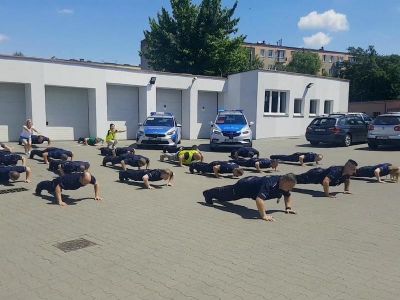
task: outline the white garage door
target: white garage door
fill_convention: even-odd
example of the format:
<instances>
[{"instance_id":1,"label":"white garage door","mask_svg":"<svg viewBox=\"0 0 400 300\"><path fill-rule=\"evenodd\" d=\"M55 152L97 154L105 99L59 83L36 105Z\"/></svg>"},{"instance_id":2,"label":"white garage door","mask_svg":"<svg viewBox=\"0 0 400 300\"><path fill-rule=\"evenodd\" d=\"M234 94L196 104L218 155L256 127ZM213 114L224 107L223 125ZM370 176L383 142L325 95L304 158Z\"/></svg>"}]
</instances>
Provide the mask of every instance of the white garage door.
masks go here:
<instances>
[{"instance_id":1,"label":"white garage door","mask_svg":"<svg viewBox=\"0 0 400 300\"><path fill-rule=\"evenodd\" d=\"M157 89L156 108L158 112L169 112L173 114L177 120L178 123L182 124L182 94L181 90L167 89Z\"/></svg>"},{"instance_id":2,"label":"white garage door","mask_svg":"<svg viewBox=\"0 0 400 300\"><path fill-rule=\"evenodd\" d=\"M25 84L16 84L0 83L0 141L18 141L22 128L25 123L26 119L26 109L25 88Z\"/></svg>"},{"instance_id":3,"label":"white garage door","mask_svg":"<svg viewBox=\"0 0 400 300\"><path fill-rule=\"evenodd\" d=\"M118 139L135 139L139 121L138 113L139 111L138 92L138 88L134 87L114 85L107 85L107 119L109 123L114 123L117 129L126 130L126 132L118 134Z\"/></svg>"},{"instance_id":4,"label":"white garage door","mask_svg":"<svg viewBox=\"0 0 400 300\"><path fill-rule=\"evenodd\" d=\"M89 119L88 96L88 90L86 89L61 87L56 87L46 86L46 120L49 137L55 140L75 140L81 137L89 137Z\"/></svg>"},{"instance_id":5,"label":"white garage door","mask_svg":"<svg viewBox=\"0 0 400 300\"><path fill-rule=\"evenodd\" d=\"M197 122L200 127L199 131L198 138L209 138L210 134L210 121L214 122L218 111L218 93L214 92L205 92L199 91L198 96L197 120Z\"/></svg>"}]
</instances>

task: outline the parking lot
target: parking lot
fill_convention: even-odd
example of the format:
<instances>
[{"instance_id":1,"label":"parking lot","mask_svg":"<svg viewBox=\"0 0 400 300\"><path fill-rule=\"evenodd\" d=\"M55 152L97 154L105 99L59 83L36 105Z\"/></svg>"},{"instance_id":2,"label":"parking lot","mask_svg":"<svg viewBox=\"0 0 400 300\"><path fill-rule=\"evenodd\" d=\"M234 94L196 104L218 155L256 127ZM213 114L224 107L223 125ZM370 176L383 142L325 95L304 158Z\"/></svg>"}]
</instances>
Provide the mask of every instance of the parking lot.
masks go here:
<instances>
[{"instance_id":1,"label":"parking lot","mask_svg":"<svg viewBox=\"0 0 400 300\"><path fill-rule=\"evenodd\" d=\"M101 185L102 202L94 202L92 186L64 193L70 205L64 208L52 204L50 194L41 198L32 195L38 181L48 180L55 176L42 163L32 160L27 161L33 172L33 183L16 182L13 187L26 187L28 191L0 195L0 299L275 299L397 299L400 288L400 220L399 184L390 183L382 184L364 180L351 180L352 195L338 194L336 199L323 198L322 187L317 185L302 185L293 193L295 209L299 215L285 215L283 202L267 201L267 208L277 222L260 221L254 200L248 199L208 207L203 205L202 191L207 188L234 183L234 179L226 178L218 179L189 173L187 169L158 161L160 150L140 150L136 152L151 158L151 168L170 168L176 173L175 186L147 190L137 183L119 183L116 169L101 166L101 157L95 147L81 146L72 142L56 142L55 146L73 150L76 160L85 160L91 162L91 171ZM369 151L366 144L356 145L347 148L323 146L312 147L302 138L256 140L254 145L263 157L273 154L288 154L301 151L314 151L324 154L323 167L343 164L349 158L356 160L360 166L385 162L400 165L399 149ZM96 244L73 252L64 252L54 246L59 243L83 238ZM200 144L207 161L228 159L227 152L209 152L206 140L184 141L184 145ZM280 163L277 174L292 172L298 174L312 168ZM332 193L344 191L341 186L331 188ZM247 170L245 176L258 174ZM130 145L129 141L122 141L121 145ZM12 188L0 185L0 190ZM23 149L13 145L17 151Z\"/></svg>"}]
</instances>

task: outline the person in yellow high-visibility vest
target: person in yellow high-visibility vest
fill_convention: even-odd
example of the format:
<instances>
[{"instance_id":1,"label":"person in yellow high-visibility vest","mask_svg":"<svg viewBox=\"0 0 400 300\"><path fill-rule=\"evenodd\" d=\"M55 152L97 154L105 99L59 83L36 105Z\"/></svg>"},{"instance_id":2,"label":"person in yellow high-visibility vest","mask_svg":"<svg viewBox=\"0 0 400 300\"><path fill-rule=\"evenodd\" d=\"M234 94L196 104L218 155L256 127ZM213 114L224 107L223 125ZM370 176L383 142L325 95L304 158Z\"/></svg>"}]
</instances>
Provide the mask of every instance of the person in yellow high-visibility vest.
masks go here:
<instances>
[{"instance_id":1,"label":"person in yellow high-visibility vest","mask_svg":"<svg viewBox=\"0 0 400 300\"><path fill-rule=\"evenodd\" d=\"M125 132L125 130L118 130L116 129L114 124L110 124L110 128L107 133L105 141L106 141L107 147L110 147L114 149L118 141L116 138L116 134L121 132Z\"/></svg>"}]
</instances>

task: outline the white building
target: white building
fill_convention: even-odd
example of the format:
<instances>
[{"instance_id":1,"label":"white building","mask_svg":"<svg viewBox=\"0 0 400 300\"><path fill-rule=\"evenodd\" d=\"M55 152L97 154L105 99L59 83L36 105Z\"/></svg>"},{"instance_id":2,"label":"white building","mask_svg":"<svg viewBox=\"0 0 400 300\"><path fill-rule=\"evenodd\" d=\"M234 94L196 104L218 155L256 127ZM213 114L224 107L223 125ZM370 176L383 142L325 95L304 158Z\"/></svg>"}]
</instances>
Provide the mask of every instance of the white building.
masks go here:
<instances>
[{"instance_id":1,"label":"white building","mask_svg":"<svg viewBox=\"0 0 400 300\"><path fill-rule=\"evenodd\" d=\"M347 111L349 82L343 80L272 71L252 71L232 75L227 78L198 76L157 72L140 70L131 66L103 64L77 61L53 60L8 56L0 56L0 141L14 141L18 139L21 128L27 118L31 118L36 127L44 134L55 140L71 140L86 136L104 136L110 123L115 123L118 128L128 130L121 138L135 139L139 121L142 122L151 111L171 111L182 125L183 139L209 138L210 121L214 121L218 109L243 109L249 121L254 121L254 138L293 136L303 135L306 127L314 116L333 111ZM305 94L308 83L314 84ZM151 77L155 77L155 84L150 84Z\"/></svg>"}]
</instances>

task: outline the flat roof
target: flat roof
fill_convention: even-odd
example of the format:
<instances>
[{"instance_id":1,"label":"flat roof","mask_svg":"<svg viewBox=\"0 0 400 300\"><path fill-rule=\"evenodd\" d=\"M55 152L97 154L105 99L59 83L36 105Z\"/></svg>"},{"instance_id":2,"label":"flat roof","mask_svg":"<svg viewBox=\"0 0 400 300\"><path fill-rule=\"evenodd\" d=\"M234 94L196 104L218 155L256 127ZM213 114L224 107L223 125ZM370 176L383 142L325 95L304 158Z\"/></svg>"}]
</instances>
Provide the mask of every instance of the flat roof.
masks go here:
<instances>
[{"instance_id":1,"label":"flat roof","mask_svg":"<svg viewBox=\"0 0 400 300\"><path fill-rule=\"evenodd\" d=\"M142 69L138 66L127 64L119 64L107 62L96 62L88 60L78 59L72 59L50 58L52 59L24 56L20 56L8 55L0 54L0 59L37 62L59 64L69 65L76 66L82 66L98 68L107 69L126 71L133 71L141 73L150 74L160 74L180 76L191 77L195 77L211 79L221 79L225 81L226 77L212 76L201 75L197 75L185 73L175 73L159 71L147 70Z\"/></svg>"},{"instance_id":2,"label":"flat roof","mask_svg":"<svg viewBox=\"0 0 400 300\"><path fill-rule=\"evenodd\" d=\"M229 76L235 75L252 72L274 73L289 75L300 76L322 79L331 80L337 81L350 82L350 80L341 78L332 77L319 75L315 75L299 73L283 71L279 71L262 69L257 69L255 70L251 70L243 72L230 74Z\"/></svg>"},{"instance_id":3,"label":"flat roof","mask_svg":"<svg viewBox=\"0 0 400 300\"><path fill-rule=\"evenodd\" d=\"M349 55L349 53L348 52L334 51L322 49L302 48L298 47L284 46L270 44L264 43L254 43L244 42L244 45L253 46L259 46L270 47L278 49L295 50L301 51L305 51L320 52L325 53L338 54Z\"/></svg>"}]
</instances>

